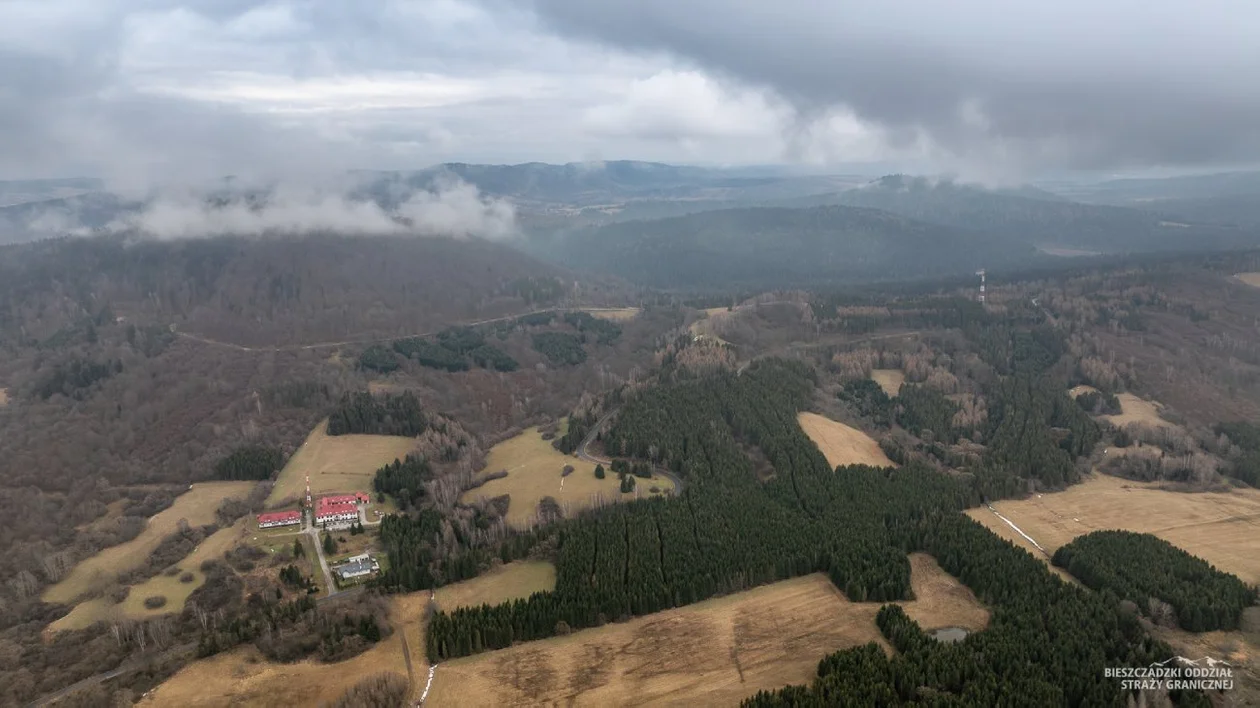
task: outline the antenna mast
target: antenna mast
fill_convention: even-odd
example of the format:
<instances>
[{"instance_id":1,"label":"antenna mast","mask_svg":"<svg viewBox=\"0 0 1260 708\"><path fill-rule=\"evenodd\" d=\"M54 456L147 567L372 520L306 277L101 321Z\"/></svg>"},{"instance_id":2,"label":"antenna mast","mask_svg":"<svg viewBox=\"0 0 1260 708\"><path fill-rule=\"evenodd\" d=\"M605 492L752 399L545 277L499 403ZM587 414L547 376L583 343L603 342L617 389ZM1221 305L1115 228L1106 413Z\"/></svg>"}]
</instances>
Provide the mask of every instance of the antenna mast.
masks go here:
<instances>
[{"instance_id":1,"label":"antenna mast","mask_svg":"<svg viewBox=\"0 0 1260 708\"><path fill-rule=\"evenodd\" d=\"M976 273L980 278L978 301L983 304L986 300L986 296L985 292L986 288L985 283L985 279L986 271L983 269L979 269Z\"/></svg>"}]
</instances>

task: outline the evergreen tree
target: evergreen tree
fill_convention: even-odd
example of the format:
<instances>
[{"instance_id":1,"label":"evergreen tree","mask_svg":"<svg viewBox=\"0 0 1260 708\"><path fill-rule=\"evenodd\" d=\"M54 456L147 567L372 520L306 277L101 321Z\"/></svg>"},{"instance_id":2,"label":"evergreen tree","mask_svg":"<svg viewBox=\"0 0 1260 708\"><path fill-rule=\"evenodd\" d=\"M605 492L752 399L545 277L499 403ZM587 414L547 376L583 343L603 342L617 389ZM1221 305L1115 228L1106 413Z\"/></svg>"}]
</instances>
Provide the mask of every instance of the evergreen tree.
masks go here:
<instances>
[{"instance_id":1,"label":"evergreen tree","mask_svg":"<svg viewBox=\"0 0 1260 708\"><path fill-rule=\"evenodd\" d=\"M606 477L605 470L602 464L597 464L597 465L594 471L594 474L597 479L603 479Z\"/></svg>"}]
</instances>

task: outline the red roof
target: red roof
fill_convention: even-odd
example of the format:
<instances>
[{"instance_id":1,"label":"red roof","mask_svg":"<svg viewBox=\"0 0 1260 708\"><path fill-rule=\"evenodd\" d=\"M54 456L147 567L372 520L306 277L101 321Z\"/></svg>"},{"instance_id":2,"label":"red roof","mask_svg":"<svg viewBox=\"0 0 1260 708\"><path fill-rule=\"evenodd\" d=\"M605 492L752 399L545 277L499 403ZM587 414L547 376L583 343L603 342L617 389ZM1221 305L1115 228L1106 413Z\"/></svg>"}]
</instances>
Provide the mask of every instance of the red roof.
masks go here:
<instances>
[{"instance_id":1,"label":"red roof","mask_svg":"<svg viewBox=\"0 0 1260 708\"><path fill-rule=\"evenodd\" d=\"M300 521L302 514L298 511L285 511L279 512L264 513L257 516L257 520L259 524L280 522L287 521Z\"/></svg>"}]
</instances>

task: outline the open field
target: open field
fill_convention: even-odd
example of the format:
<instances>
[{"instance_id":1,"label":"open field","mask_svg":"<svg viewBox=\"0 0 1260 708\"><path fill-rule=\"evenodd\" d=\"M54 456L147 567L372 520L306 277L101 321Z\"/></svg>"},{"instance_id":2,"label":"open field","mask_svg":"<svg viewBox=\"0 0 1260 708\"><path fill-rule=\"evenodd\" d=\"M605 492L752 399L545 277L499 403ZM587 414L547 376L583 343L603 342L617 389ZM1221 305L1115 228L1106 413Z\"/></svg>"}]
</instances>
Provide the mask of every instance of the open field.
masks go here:
<instances>
[{"instance_id":1,"label":"open field","mask_svg":"<svg viewBox=\"0 0 1260 708\"><path fill-rule=\"evenodd\" d=\"M1217 705L1240 706L1260 705L1260 607L1253 606L1244 611L1242 625L1238 631L1228 632L1217 631L1200 633L1157 627L1152 630L1153 636L1169 643L1179 655L1195 658L1209 656L1229 662L1232 666L1235 688L1227 695L1232 701Z\"/></svg>"},{"instance_id":2,"label":"open field","mask_svg":"<svg viewBox=\"0 0 1260 708\"><path fill-rule=\"evenodd\" d=\"M396 673L406 678L412 675L412 698L418 698L427 678L422 628L424 607L428 600L428 592L421 592L391 597L390 621L395 633L362 654L343 662L328 665L309 660L290 664L270 663L251 647L235 650L190 664L163 683L136 705L157 707L214 706L266 707L277 706L319 706L334 701L345 691L364 678L380 673ZM404 640L409 650L404 653ZM410 657L410 673L406 656Z\"/></svg>"},{"instance_id":3,"label":"open field","mask_svg":"<svg viewBox=\"0 0 1260 708\"><path fill-rule=\"evenodd\" d=\"M493 446L487 457L486 474L506 470L509 476L491 481L462 495L462 503L483 497L488 499L507 494L512 497L505 520L515 528L528 528L535 517L538 503L546 496L554 497L568 516L601 500L610 501L650 495L649 489L654 486L660 488L662 495L672 488L672 481L661 477L636 480L636 493L621 495L617 476L609 472L603 481L594 477L594 464L563 454L542 438L538 428L533 428ZM561 477L564 465L572 465L575 469L568 477Z\"/></svg>"},{"instance_id":4,"label":"open field","mask_svg":"<svg viewBox=\"0 0 1260 708\"><path fill-rule=\"evenodd\" d=\"M124 616L136 619L181 611L188 596L205 582L205 577L199 568L205 561L219 559L241 541L248 532L248 526L253 520L247 516L229 527L221 529L203 541L192 552L176 565L180 568L180 574L191 572L195 579L189 583L180 582L178 575L172 576L161 574L133 587L121 606ZM163 608L153 610L143 607L144 598L156 595L164 595L168 602Z\"/></svg>"},{"instance_id":5,"label":"open field","mask_svg":"<svg viewBox=\"0 0 1260 708\"><path fill-rule=\"evenodd\" d=\"M1240 273L1235 275L1235 278L1248 285L1255 287L1260 287L1260 273L1256 272L1249 272L1247 273Z\"/></svg>"},{"instance_id":6,"label":"open field","mask_svg":"<svg viewBox=\"0 0 1260 708\"><path fill-rule=\"evenodd\" d=\"M1159 416L1159 404L1148 401L1129 393L1119 393L1117 397L1121 405L1122 414L1118 415L1103 416L1104 419L1119 427L1133 423L1140 423L1153 426L1171 427L1174 425Z\"/></svg>"},{"instance_id":7,"label":"open field","mask_svg":"<svg viewBox=\"0 0 1260 708\"><path fill-rule=\"evenodd\" d=\"M871 377L885 392L888 396L893 397L897 396L901 386L905 380L905 375L901 370L893 369L875 369L871 371Z\"/></svg>"},{"instance_id":8,"label":"open field","mask_svg":"<svg viewBox=\"0 0 1260 708\"><path fill-rule=\"evenodd\" d=\"M482 604L497 604L517 599L523 599L535 592L554 590L556 575L555 567L551 563L539 561L519 561L497 567L486 573L473 579L440 587L435 592L435 600L441 609L449 612L460 607L478 606Z\"/></svg>"},{"instance_id":9,"label":"open field","mask_svg":"<svg viewBox=\"0 0 1260 708\"><path fill-rule=\"evenodd\" d=\"M812 680L820 658L837 650L874 641L886 646L873 621L881 603L851 603L822 574L815 574L620 623L439 664L427 704L439 708L450 706L589 705L667 704L672 705L732 705L758 691ZM913 585L917 600L901 604L926 629L958 626L977 631L987 625L988 614L967 589L942 571L930 556L911 555Z\"/></svg>"},{"instance_id":10,"label":"open field","mask_svg":"<svg viewBox=\"0 0 1260 708\"><path fill-rule=\"evenodd\" d=\"M8 404L9 398L7 389L0 387L0 407Z\"/></svg>"},{"instance_id":11,"label":"open field","mask_svg":"<svg viewBox=\"0 0 1260 708\"><path fill-rule=\"evenodd\" d=\"M699 335L711 336L720 341L725 341L717 337L713 329L713 324L721 318L730 316L734 312L725 307L704 308L706 317L695 321L689 327L689 331L692 335L701 336Z\"/></svg>"},{"instance_id":12,"label":"open field","mask_svg":"<svg viewBox=\"0 0 1260 708\"><path fill-rule=\"evenodd\" d=\"M803 412L798 415L798 420L803 430L818 446L832 467L853 464L863 464L875 466L896 466L884 453L877 442L861 431L814 413Z\"/></svg>"},{"instance_id":13,"label":"open field","mask_svg":"<svg viewBox=\"0 0 1260 708\"><path fill-rule=\"evenodd\" d=\"M77 564L62 581L47 589L42 597L45 602L68 603L86 593L102 590L119 574L139 567L166 536L174 532L180 519L186 519L190 526L206 525L214 521L215 511L224 499L246 496L255 483L243 480L242 482L206 482L193 485L190 490L176 498L172 506L153 516L142 533L130 541L105 549Z\"/></svg>"},{"instance_id":14,"label":"open field","mask_svg":"<svg viewBox=\"0 0 1260 708\"><path fill-rule=\"evenodd\" d=\"M318 424L281 472L267 501L267 505L275 505L287 498L297 498L305 493L305 476L309 474L313 494L362 491L370 492L375 471L384 465L402 458L413 449L413 439L405 437L369 435L328 436L326 432L327 419Z\"/></svg>"},{"instance_id":15,"label":"open field","mask_svg":"<svg viewBox=\"0 0 1260 708\"><path fill-rule=\"evenodd\" d=\"M617 321L631 319L639 314L641 308L633 307L625 307L623 308L580 308L581 311L586 312L595 317L608 320Z\"/></svg>"},{"instance_id":16,"label":"open field","mask_svg":"<svg viewBox=\"0 0 1260 708\"><path fill-rule=\"evenodd\" d=\"M1260 489L1236 489L1229 493L1190 493L1163 491L1155 484L1135 482L1095 473L1081 483L1060 492L1035 495L1027 499L998 501L993 506L1050 553L1079 535L1096 530L1117 529L1153 534L1252 584L1260 582ZM1001 536L1042 557L1035 549L986 508L973 508L966 513Z\"/></svg>"},{"instance_id":17,"label":"open field","mask_svg":"<svg viewBox=\"0 0 1260 708\"><path fill-rule=\"evenodd\" d=\"M85 628L98 621L114 619L141 619L181 611L189 595L206 581L199 568L203 562L221 557L246 535L248 516L230 527L218 531L206 539L176 565L181 572L174 575L160 574L132 587L127 597L122 603L114 604L107 598L98 598L78 604L69 614L50 625L49 631ZM143 603L146 597L161 595L167 598L166 606L156 609L146 608ZM178 578L185 572L193 573L193 582L183 583Z\"/></svg>"}]
</instances>

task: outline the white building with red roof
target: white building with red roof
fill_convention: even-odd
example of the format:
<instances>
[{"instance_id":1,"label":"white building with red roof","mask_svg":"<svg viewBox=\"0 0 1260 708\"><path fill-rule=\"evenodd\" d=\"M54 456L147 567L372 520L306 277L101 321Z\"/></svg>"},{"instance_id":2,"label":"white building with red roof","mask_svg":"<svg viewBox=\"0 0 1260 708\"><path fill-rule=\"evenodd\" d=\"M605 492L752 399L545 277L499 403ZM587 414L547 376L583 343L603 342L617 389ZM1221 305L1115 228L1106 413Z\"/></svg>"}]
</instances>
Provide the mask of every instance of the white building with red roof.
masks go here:
<instances>
[{"instance_id":1,"label":"white building with red roof","mask_svg":"<svg viewBox=\"0 0 1260 708\"><path fill-rule=\"evenodd\" d=\"M360 503L360 496L367 497L361 493L358 495L338 495L321 497L315 504L315 523L320 525L350 523L359 519L358 503Z\"/></svg>"},{"instance_id":2,"label":"white building with red roof","mask_svg":"<svg viewBox=\"0 0 1260 708\"><path fill-rule=\"evenodd\" d=\"M300 511L284 511L280 512L265 513L257 515L258 528L270 528L300 524L302 519L302 515Z\"/></svg>"}]
</instances>

